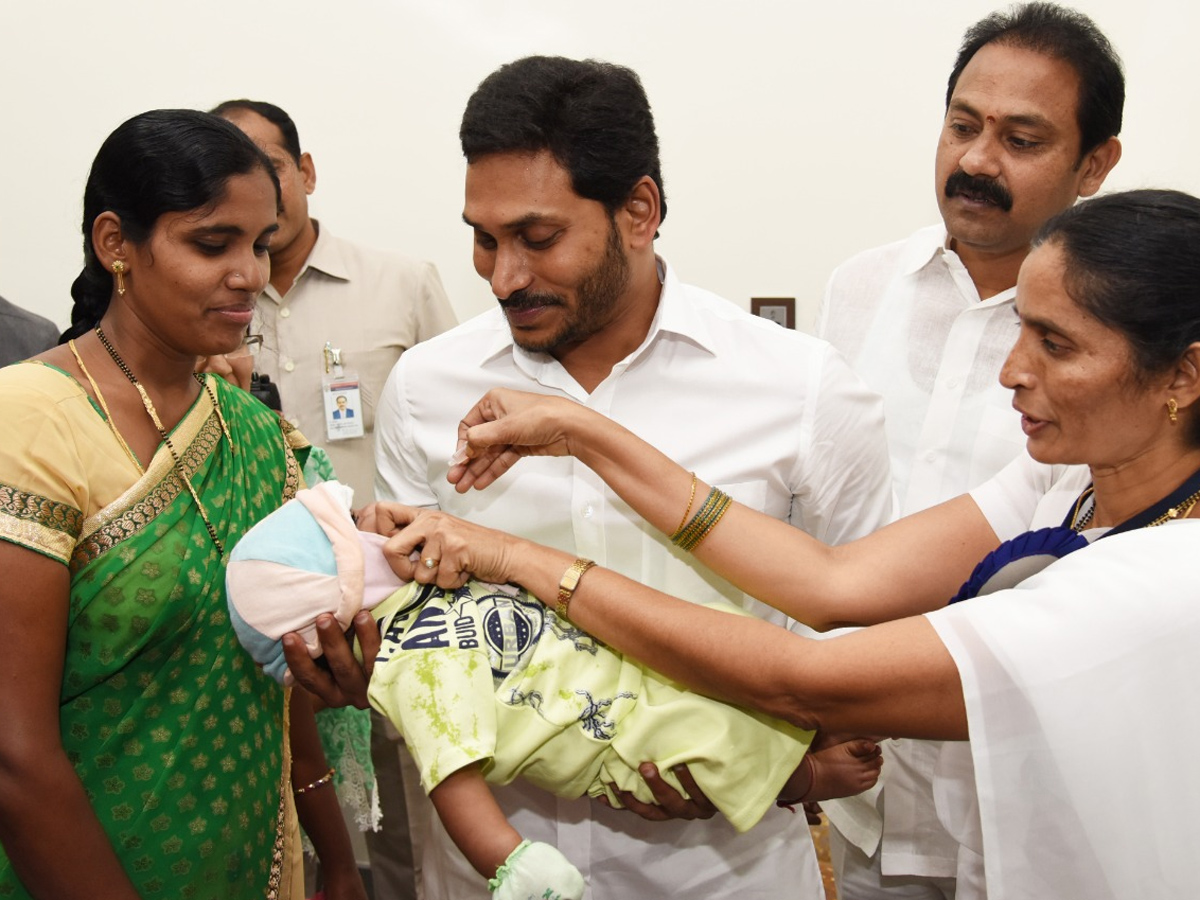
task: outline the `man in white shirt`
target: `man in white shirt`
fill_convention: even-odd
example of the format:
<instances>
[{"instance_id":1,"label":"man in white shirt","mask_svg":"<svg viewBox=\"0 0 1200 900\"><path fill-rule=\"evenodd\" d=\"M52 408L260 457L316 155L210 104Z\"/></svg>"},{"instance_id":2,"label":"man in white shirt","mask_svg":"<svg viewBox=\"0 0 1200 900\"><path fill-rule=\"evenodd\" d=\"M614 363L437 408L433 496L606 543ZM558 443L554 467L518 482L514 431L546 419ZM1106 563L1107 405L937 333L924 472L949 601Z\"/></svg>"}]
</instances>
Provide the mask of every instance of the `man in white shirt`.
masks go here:
<instances>
[{"instance_id":1,"label":"man in white shirt","mask_svg":"<svg viewBox=\"0 0 1200 900\"><path fill-rule=\"evenodd\" d=\"M458 494L445 479L461 416L490 388L503 386L569 397L619 421L735 498L834 544L870 532L890 514L891 492L879 405L828 344L760 319L705 291L683 284L653 249L666 210L653 117L637 75L622 66L534 56L503 66L482 83L467 104L459 137L468 163L464 220L474 231L474 262L500 306L405 354L386 385L379 417L378 496L446 511L583 555L655 587L698 602L722 596L782 625L786 620L705 570L640 519L591 472L572 458L534 458L487 491ZM590 900L650 900L686 896L817 900L824 891L804 817L776 809L749 834L738 835L724 819L652 821L584 799L566 801L519 782L495 793L522 835L556 845L585 875ZM441 834L424 856L425 887L428 900L486 898L486 887ZM641 813L662 819L662 811L648 806Z\"/></svg>"},{"instance_id":2,"label":"man in white shirt","mask_svg":"<svg viewBox=\"0 0 1200 900\"><path fill-rule=\"evenodd\" d=\"M937 151L935 183L943 224L919 230L909 239L858 254L832 274L818 320L818 333L839 348L865 382L883 396L899 515L908 515L969 491L992 476L1025 447L1019 418L997 376L1017 333L1013 304L1017 273L1035 233L1048 218L1098 190L1118 158L1124 83L1119 60L1104 35L1082 14L1047 4L1030 4L989 16L968 29L949 81L946 113ZM940 823L933 801L933 775L942 744L935 742L886 742L886 763L879 787L863 797L823 804L834 826L831 839L842 900L954 897L961 847ZM959 900L973 891L959 884Z\"/></svg>"},{"instance_id":3,"label":"man in white shirt","mask_svg":"<svg viewBox=\"0 0 1200 900\"><path fill-rule=\"evenodd\" d=\"M254 370L278 384L284 415L328 455L338 480L353 487L356 505L373 500L375 414L381 390L394 364L407 349L457 324L434 264L338 239L308 213L308 197L316 188L316 170L311 154L301 151L297 129L291 117L279 107L263 101L229 100L211 110L244 130L270 157L280 181L282 201L278 230L270 242L271 279L258 300L254 330L264 336ZM415 891L415 876L398 734L382 717L372 716L372 754L383 817L379 830L366 832L376 900L411 900ZM407 790L420 792L414 769ZM359 428L337 427L353 421L361 423ZM335 353L342 372L334 368Z\"/></svg>"}]
</instances>

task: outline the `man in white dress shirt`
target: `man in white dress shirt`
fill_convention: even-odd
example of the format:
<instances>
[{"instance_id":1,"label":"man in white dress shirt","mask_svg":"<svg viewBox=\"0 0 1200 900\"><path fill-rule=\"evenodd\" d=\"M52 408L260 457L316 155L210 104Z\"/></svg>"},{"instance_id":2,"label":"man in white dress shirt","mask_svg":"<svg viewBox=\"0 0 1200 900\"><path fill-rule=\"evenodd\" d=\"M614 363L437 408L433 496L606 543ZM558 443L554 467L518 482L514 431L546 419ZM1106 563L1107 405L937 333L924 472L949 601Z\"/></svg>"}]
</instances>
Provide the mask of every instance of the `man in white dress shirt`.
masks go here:
<instances>
[{"instance_id":1,"label":"man in white dress shirt","mask_svg":"<svg viewBox=\"0 0 1200 900\"><path fill-rule=\"evenodd\" d=\"M1124 86L1120 63L1108 41L1085 15L1047 4L1030 4L989 16L968 29L949 80L946 112L936 154L935 183L943 223L920 230L906 240L861 253L839 267L830 280L818 320L818 333L839 348L862 378L883 396L899 515L911 514L971 490L992 476L1025 447L1019 419L997 377L1017 333L1013 304L1017 274L1035 232L1050 217L1098 190L1118 157ZM954 897L960 845L943 827L933 806L933 775L941 743L904 740L885 744L886 763L879 787L862 797L823 804L834 826L831 840L842 900ZM975 895L960 884L959 898Z\"/></svg>"},{"instance_id":2,"label":"man in white dress shirt","mask_svg":"<svg viewBox=\"0 0 1200 900\"><path fill-rule=\"evenodd\" d=\"M891 491L879 404L828 344L755 317L713 294L684 284L653 248L666 209L653 118L637 75L622 66L533 56L502 67L482 82L466 107L460 134L467 165L464 219L474 232L474 262L500 306L404 354L388 381L379 410L377 495L418 506L435 507L587 557L660 589L698 602L722 596L782 625L787 621L696 564L638 517L589 470L571 458L532 458L487 491L458 494L445 479L460 419L489 388L502 386L569 397L627 426L737 499L835 544L872 531L890 514ZM776 809L751 832L739 836L724 819L652 821L584 799L567 801L519 782L495 792L514 826L530 839L553 843L583 871L590 900L651 900L689 896L818 900L824 892L804 816ZM424 872L428 900L484 899L487 887L441 834L425 852ZM685 816L696 812L676 794L666 805ZM646 806L643 815L663 820L664 811Z\"/></svg>"}]
</instances>

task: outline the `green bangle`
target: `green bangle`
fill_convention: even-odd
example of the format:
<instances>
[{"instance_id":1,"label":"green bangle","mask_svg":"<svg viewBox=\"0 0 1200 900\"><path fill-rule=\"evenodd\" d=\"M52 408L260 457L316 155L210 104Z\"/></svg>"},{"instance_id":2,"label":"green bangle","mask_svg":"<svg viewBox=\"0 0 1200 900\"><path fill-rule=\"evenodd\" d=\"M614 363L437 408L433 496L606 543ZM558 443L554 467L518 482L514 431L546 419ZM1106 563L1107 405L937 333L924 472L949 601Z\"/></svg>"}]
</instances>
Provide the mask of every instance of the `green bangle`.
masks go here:
<instances>
[{"instance_id":1,"label":"green bangle","mask_svg":"<svg viewBox=\"0 0 1200 900\"><path fill-rule=\"evenodd\" d=\"M732 498L714 486L703 503L691 520L671 537L672 543L689 553L698 546L718 523L732 503Z\"/></svg>"}]
</instances>

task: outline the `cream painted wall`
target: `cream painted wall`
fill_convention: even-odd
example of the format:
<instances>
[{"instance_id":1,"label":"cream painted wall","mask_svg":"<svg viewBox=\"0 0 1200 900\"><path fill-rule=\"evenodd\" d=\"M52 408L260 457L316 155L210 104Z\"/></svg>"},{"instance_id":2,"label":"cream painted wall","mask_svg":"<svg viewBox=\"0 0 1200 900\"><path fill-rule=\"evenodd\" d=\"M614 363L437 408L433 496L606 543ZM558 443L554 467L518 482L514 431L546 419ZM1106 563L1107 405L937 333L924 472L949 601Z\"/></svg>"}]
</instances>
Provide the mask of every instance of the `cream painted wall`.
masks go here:
<instances>
[{"instance_id":1,"label":"cream painted wall","mask_svg":"<svg viewBox=\"0 0 1200 900\"><path fill-rule=\"evenodd\" d=\"M858 249L895 239L936 218L931 169L946 77L964 27L999 5L994 0L729 3L639 0L596 2L434 0L208 0L203 4L134 0L115 5L49 0L15 5L5 12L6 43L0 60L3 136L0 171L0 295L66 325L70 313L69 287L81 264L78 216L87 168L102 139L122 120L147 108L209 105L243 95L278 103L293 115L320 174L313 213L343 236L435 260L460 318L486 309L494 301L470 265L470 234L460 220L464 166L455 138L462 107L476 84L500 63L531 52L600 57L629 65L640 72L657 116L670 209L659 247L685 278L747 306L750 296L797 296L803 325L832 267ZM1200 194L1200 175L1194 162L1200 119L1195 114L1200 77L1193 61L1200 7L1182 0L1077 0L1113 40L1125 60L1129 90L1124 131L1125 155L1107 187L1172 186Z\"/></svg>"}]
</instances>

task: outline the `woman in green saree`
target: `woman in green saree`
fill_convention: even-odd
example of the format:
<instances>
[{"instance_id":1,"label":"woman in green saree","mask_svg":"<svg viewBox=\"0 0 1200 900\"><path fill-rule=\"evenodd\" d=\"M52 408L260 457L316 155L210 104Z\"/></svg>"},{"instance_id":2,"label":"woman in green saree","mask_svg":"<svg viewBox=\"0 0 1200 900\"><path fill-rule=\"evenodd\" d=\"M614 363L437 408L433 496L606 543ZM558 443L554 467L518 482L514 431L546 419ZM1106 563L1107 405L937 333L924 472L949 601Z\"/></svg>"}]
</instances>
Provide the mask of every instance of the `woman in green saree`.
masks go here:
<instances>
[{"instance_id":1,"label":"woman in green saree","mask_svg":"<svg viewBox=\"0 0 1200 900\"><path fill-rule=\"evenodd\" d=\"M108 138L93 165L84 198L85 268L72 289L76 302L67 343L0 373L0 647L0 845L0 897L296 897L294 823L297 809L323 860L329 897L364 896L329 782L306 695L290 699L240 649L227 620L223 587L226 547L299 488L301 437L250 395L211 375L193 375L196 360L238 348L269 270L267 244L276 224L280 188L268 160L239 130L208 114L166 109L131 118Z\"/></svg>"}]
</instances>

